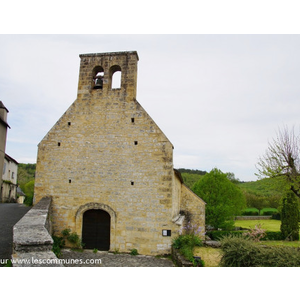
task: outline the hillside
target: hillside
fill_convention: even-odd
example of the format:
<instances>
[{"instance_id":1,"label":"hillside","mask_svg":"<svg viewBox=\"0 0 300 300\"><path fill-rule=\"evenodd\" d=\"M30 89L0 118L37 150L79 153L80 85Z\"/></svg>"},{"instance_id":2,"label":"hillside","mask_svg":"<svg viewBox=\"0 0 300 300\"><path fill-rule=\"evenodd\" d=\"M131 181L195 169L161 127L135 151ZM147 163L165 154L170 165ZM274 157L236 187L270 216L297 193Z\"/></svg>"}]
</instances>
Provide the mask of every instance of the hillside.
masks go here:
<instances>
[{"instance_id":1,"label":"hillside","mask_svg":"<svg viewBox=\"0 0 300 300\"><path fill-rule=\"evenodd\" d=\"M229 179L236 184L242 190L244 194L246 199L247 207L255 207L260 209L264 207L278 208L280 205L282 197L284 193L284 180L281 178L272 178L274 179L267 178L255 181L249 182L240 182L234 178L234 173L228 173ZM185 184L191 189L196 182L203 176L208 172L204 171L186 169L179 169Z\"/></svg>"},{"instance_id":2,"label":"hillside","mask_svg":"<svg viewBox=\"0 0 300 300\"><path fill-rule=\"evenodd\" d=\"M241 189L250 193L251 193L267 197L271 196L278 195L282 196L285 184L284 180L281 178L266 178L259 180L250 182L246 182L240 183L238 184Z\"/></svg>"},{"instance_id":3,"label":"hillside","mask_svg":"<svg viewBox=\"0 0 300 300\"><path fill-rule=\"evenodd\" d=\"M177 170L181 173L184 182L191 190L193 186L202 176L203 176L207 173L206 171L196 170L186 169L182 168Z\"/></svg>"},{"instance_id":4,"label":"hillside","mask_svg":"<svg viewBox=\"0 0 300 300\"><path fill-rule=\"evenodd\" d=\"M32 203L34 191L34 184L35 174L36 164L26 164L20 163L18 166L18 184L26 196L24 203L25 204L30 206Z\"/></svg>"},{"instance_id":5,"label":"hillside","mask_svg":"<svg viewBox=\"0 0 300 300\"><path fill-rule=\"evenodd\" d=\"M35 179L35 174L36 164L29 164L19 163L18 168L18 183L20 186L24 185L29 182Z\"/></svg>"}]
</instances>

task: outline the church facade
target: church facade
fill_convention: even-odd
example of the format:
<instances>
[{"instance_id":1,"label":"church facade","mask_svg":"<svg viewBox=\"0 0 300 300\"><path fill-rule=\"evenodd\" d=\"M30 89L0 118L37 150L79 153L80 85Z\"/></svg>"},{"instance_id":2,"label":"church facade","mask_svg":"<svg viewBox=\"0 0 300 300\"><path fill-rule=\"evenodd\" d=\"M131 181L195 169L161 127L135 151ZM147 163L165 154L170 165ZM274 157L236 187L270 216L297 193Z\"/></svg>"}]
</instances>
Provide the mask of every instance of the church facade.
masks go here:
<instances>
[{"instance_id":1,"label":"church facade","mask_svg":"<svg viewBox=\"0 0 300 300\"><path fill-rule=\"evenodd\" d=\"M79 235L86 248L112 251L129 252L136 248L140 254L158 255L170 252L172 239L178 235L188 221L205 231L205 202L184 185L180 173L173 169L173 145L139 103L136 99L138 55L136 51L87 54L80 55L80 68L77 98L38 145L38 151L34 198L35 204L45 196L52 196L52 217L54 234L60 235L61 231L68 228ZM118 74L120 79L116 84L115 79Z\"/></svg>"}]
</instances>

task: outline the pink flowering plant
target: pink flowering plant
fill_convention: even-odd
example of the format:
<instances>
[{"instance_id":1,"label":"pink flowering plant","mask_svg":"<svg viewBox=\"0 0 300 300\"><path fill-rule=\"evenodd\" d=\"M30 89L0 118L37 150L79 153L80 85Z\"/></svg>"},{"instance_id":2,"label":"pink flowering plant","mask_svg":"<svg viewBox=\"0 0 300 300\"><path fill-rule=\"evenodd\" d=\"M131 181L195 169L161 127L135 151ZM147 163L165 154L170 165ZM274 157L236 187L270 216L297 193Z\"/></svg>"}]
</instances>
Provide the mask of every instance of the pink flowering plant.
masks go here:
<instances>
[{"instance_id":1,"label":"pink flowering plant","mask_svg":"<svg viewBox=\"0 0 300 300\"><path fill-rule=\"evenodd\" d=\"M261 224L258 224L254 226L256 227L251 229L247 232L243 234L245 235L243 236L248 237L256 242L260 241L260 240L266 236L266 230L261 227Z\"/></svg>"}]
</instances>

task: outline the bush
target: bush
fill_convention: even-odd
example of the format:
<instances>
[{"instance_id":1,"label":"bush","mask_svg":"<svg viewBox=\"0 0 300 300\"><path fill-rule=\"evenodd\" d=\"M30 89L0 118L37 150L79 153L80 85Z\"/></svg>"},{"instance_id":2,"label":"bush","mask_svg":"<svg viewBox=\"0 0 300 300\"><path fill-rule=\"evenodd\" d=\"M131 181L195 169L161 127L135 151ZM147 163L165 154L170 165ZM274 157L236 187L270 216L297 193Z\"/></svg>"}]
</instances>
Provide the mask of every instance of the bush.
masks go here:
<instances>
[{"instance_id":1,"label":"bush","mask_svg":"<svg viewBox=\"0 0 300 300\"><path fill-rule=\"evenodd\" d=\"M254 229L250 229L246 232L244 234L245 237L248 237L253 240L257 242L259 241L266 236L266 230L262 228L261 229L261 224L257 224Z\"/></svg>"},{"instance_id":2,"label":"bush","mask_svg":"<svg viewBox=\"0 0 300 300\"><path fill-rule=\"evenodd\" d=\"M274 232L272 231L268 231L264 232L266 233L265 237L260 240L276 240L278 241L283 239L282 237L282 233L279 231Z\"/></svg>"},{"instance_id":3,"label":"bush","mask_svg":"<svg viewBox=\"0 0 300 300\"><path fill-rule=\"evenodd\" d=\"M221 241L221 246L224 254L221 260L221 265L227 267L295 267L300 266L300 253L297 248L289 247L264 247L248 239L241 237L237 237L230 236L224 237Z\"/></svg>"},{"instance_id":4,"label":"bush","mask_svg":"<svg viewBox=\"0 0 300 300\"><path fill-rule=\"evenodd\" d=\"M213 240L219 240L223 238L224 237L233 236L240 237L248 231L244 230L240 230L242 231L212 231L206 232L206 235L210 237ZM272 232L274 231L266 231L265 233L266 235L260 240L283 240L282 235L280 231Z\"/></svg>"},{"instance_id":5,"label":"bush","mask_svg":"<svg viewBox=\"0 0 300 300\"><path fill-rule=\"evenodd\" d=\"M299 240L299 208L298 200L294 193L290 191L283 197L282 201L283 205L281 213L282 220L280 229L282 233L282 235L284 239L294 241Z\"/></svg>"},{"instance_id":6,"label":"bush","mask_svg":"<svg viewBox=\"0 0 300 300\"><path fill-rule=\"evenodd\" d=\"M272 214L272 219L279 220L281 220L281 215L279 212L277 213Z\"/></svg>"},{"instance_id":7,"label":"bush","mask_svg":"<svg viewBox=\"0 0 300 300\"><path fill-rule=\"evenodd\" d=\"M278 213L278 210L275 208L265 208L261 210L261 215L266 216L272 216L274 214Z\"/></svg>"},{"instance_id":8,"label":"bush","mask_svg":"<svg viewBox=\"0 0 300 300\"><path fill-rule=\"evenodd\" d=\"M138 250L136 249L132 249L130 252L130 254L134 256L138 255Z\"/></svg>"},{"instance_id":9,"label":"bush","mask_svg":"<svg viewBox=\"0 0 300 300\"><path fill-rule=\"evenodd\" d=\"M82 248L83 246L82 242L78 234L74 232L73 234L71 231L71 229L67 228L69 229L65 229L61 232L64 238L66 238L70 243L74 244L75 248Z\"/></svg>"},{"instance_id":10,"label":"bush","mask_svg":"<svg viewBox=\"0 0 300 300\"><path fill-rule=\"evenodd\" d=\"M195 267L197 263L197 262L194 257L193 253L195 245L196 246L202 246L202 242L200 238L196 235L192 234L187 234L183 235L180 235L176 238L173 241L172 246L176 249L178 249L181 254L188 260L192 262Z\"/></svg>"},{"instance_id":11,"label":"bush","mask_svg":"<svg viewBox=\"0 0 300 300\"><path fill-rule=\"evenodd\" d=\"M52 250L57 257L59 258L61 255L61 248L63 248L65 244L64 238L62 237L52 236L53 240L53 245Z\"/></svg>"},{"instance_id":12,"label":"bush","mask_svg":"<svg viewBox=\"0 0 300 300\"><path fill-rule=\"evenodd\" d=\"M219 240L223 238L223 237L230 236L241 236L247 231L209 231L205 233L207 234L205 235L209 236L212 240Z\"/></svg>"},{"instance_id":13,"label":"bush","mask_svg":"<svg viewBox=\"0 0 300 300\"><path fill-rule=\"evenodd\" d=\"M259 210L255 208L246 208L248 209L244 209L242 212L242 216L258 216L259 214Z\"/></svg>"}]
</instances>

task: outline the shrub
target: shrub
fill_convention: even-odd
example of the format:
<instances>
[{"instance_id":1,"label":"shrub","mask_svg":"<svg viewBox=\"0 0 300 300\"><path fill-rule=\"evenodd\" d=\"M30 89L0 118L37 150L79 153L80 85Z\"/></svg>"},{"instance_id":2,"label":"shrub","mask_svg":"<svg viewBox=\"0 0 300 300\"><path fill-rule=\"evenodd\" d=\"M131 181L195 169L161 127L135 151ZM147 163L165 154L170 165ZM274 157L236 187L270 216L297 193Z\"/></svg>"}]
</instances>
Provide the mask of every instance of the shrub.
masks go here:
<instances>
[{"instance_id":1,"label":"shrub","mask_svg":"<svg viewBox=\"0 0 300 300\"><path fill-rule=\"evenodd\" d=\"M77 233L71 233L67 238L68 241L74 244L77 248L81 248L82 247L81 240L78 235Z\"/></svg>"},{"instance_id":2,"label":"shrub","mask_svg":"<svg viewBox=\"0 0 300 300\"><path fill-rule=\"evenodd\" d=\"M248 209L244 209L242 212L242 216L258 216L259 214L259 210L255 208L246 208Z\"/></svg>"},{"instance_id":3,"label":"shrub","mask_svg":"<svg viewBox=\"0 0 300 300\"><path fill-rule=\"evenodd\" d=\"M244 236L248 237L253 240L257 242L259 241L266 236L266 230L261 228L261 224L257 224L254 229L249 229L246 233L245 231Z\"/></svg>"},{"instance_id":4,"label":"shrub","mask_svg":"<svg viewBox=\"0 0 300 300\"><path fill-rule=\"evenodd\" d=\"M206 232L206 235L210 237L213 240L219 240L224 237L227 236L241 236L246 232L244 231L208 231L210 232Z\"/></svg>"},{"instance_id":5,"label":"shrub","mask_svg":"<svg viewBox=\"0 0 300 300\"><path fill-rule=\"evenodd\" d=\"M69 241L70 243L74 244L75 248L82 248L83 246L82 242L78 234L74 232L73 234L71 231L71 229L67 228L69 229L64 229L62 232L63 237Z\"/></svg>"},{"instance_id":6,"label":"shrub","mask_svg":"<svg viewBox=\"0 0 300 300\"><path fill-rule=\"evenodd\" d=\"M61 248L63 248L65 244L64 238L62 237L52 236L53 240L53 245L52 250L57 257L59 258L61 255Z\"/></svg>"},{"instance_id":7,"label":"shrub","mask_svg":"<svg viewBox=\"0 0 300 300\"><path fill-rule=\"evenodd\" d=\"M295 195L292 191L289 191L282 200L283 205L281 215L282 219L281 226L281 230L283 238L287 240L299 240L299 209L298 200Z\"/></svg>"},{"instance_id":8,"label":"shrub","mask_svg":"<svg viewBox=\"0 0 300 300\"><path fill-rule=\"evenodd\" d=\"M281 220L281 215L279 212L277 213L272 214L272 219L279 220Z\"/></svg>"},{"instance_id":9,"label":"shrub","mask_svg":"<svg viewBox=\"0 0 300 300\"><path fill-rule=\"evenodd\" d=\"M62 235L65 237L68 237L70 235L71 231L71 229L67 228L69 229L65 229L62 231Z\"/></svg>"},{"instance_id":10,"label":"shrub","mask_svg":"<svg viewBox=\"0 0 300 300\"><path fill-rule=\"evenodd\" d=\"M274 214L278 213L278 210L275 208L265 208L261 210L261 215L266 216L272 216Z\"/></svg>"},{"instance_id":11,"label":"shrub","mask_svg":"<svg viewBox=\"0 0 300 300\"><path fill-rule=\"evenodd\" d=\"M210 237L213 240L219 240L223 238L224 237L231 236L235 236L240 237L244 235L247 231L245 230L241 230L243 231L210 231L205 234ZM282 235L280 231L272 232L274 231L265 231L265 236L260 239L263 240L283 240Z\"/></svg>"},{"instance_id":12,"label":"shrub","mask_svg":"<svg viewBox=\"0 0 300 300\"><path fill-rule=\"evenodd\" d=\"M138 250L136 249L132 249L130 252L130 254L134 256L137 255L138 255Z\"/></svg>"},{"instance_id":13,"label":"shrub","mask_svg":"<svg viewBox=\"0 0 300 300\"><path fill-rule=\"evenodd\" d=\"M192 234L187 234L183 235L180 235L176 238L173 241L172 246L176 249L178 249L181 254L188 260L192 262L194 266L199 265L199 262L195 259L193 254L195 245L196 246L202 246L202 242L200 238L196 235Z\"/></svg>"},{"instance_id":14,"label":"shrub","mask_svg":"<svg viewBox=\"0 0 300 300\"><path fill-rule=\"evenodd\" d=\"M289 247L264 247L244 237L236 237L231 236L225 237L221 240L221 245L223 252L223 256L221 259L221 265L227 267L293 267L300 266L300 253L297 248Z\"/></svg>"},{"instance_id":15,"label":"shrub","mask_svg":"<svg viewBox=\"0 0 300 300\"><path fill-rule=\"evenodd\" d=\"M260 240L276 240L278 241L283 239L282 237L282 233L279 231L274 232L272 231L267 231L264 233L266 233L265 237L264 237Z\"/></svg>"}]
</instances>

